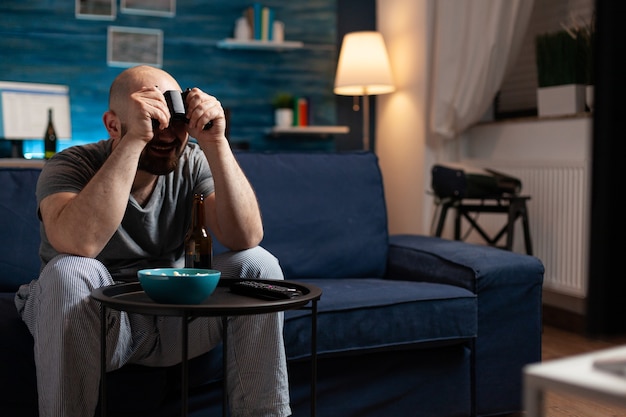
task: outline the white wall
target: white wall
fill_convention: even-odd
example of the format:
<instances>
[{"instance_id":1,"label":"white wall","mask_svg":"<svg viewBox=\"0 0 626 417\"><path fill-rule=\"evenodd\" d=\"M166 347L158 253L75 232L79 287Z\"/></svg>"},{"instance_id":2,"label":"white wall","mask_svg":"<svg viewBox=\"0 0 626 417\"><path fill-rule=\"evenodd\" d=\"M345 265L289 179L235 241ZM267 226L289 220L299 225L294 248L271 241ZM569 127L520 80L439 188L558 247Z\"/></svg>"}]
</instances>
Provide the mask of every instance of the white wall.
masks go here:
<instances>
[{"instance_id":1,"label":"white wall","mask_svg":"<svg viewBox=\"0 0 626 417\"><path fill-rule=\"evenodd\" d=\"M434 159L434 151L428 147L426 137L427 128L428 60L430 41L430 5L432 0L385 0L377 3L378 29L383 35L387 46L397 90L391 94L377 97L377 111L376 152L379 157L384 180L388 210L390 233L408 233L429 234L430 210L426 193L429 188L430 168Z\"/></svg>"}]
</instances>

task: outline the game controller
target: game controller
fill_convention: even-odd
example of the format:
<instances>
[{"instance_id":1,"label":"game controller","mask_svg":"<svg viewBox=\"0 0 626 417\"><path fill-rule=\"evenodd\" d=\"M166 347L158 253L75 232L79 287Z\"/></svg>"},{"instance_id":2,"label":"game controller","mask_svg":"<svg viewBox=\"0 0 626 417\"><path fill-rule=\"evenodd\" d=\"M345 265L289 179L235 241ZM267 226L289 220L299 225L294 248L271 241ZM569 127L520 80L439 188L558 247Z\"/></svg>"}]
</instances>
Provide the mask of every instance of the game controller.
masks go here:
<instances>
[{"instance_id":1,"label":"game controller","mask_svg":"<svg viewBox=\"0 0 626 417\"><path fill-rule=\"evenodd\" d=\"M189 123L189 120L186 116L186 100L188 93L192 90L188 88L183 91L173 90L169 90L164 92L164 96L169 110L171 115L170 123L173 121L180 121L185 123ZM210 121L204 126L203 130L208 130L214 123Z\"/></svg>"}]
</instances>

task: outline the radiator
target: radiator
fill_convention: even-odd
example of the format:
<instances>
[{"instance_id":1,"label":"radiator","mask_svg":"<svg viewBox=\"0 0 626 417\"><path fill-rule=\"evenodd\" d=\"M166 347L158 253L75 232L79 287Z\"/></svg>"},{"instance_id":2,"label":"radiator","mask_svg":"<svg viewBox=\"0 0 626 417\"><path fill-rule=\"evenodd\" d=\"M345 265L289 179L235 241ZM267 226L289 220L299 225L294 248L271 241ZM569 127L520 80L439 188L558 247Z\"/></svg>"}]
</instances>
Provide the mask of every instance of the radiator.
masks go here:
<instances>
[{"instance_id":1,"label":"radiator","mask_svg":"<svg viewBox=\"0 0 626 417\"><path fill-rule=\"evenodd\" d=\"M590 165L587 161L545 163L503 163L472 160L464 164L482 168L486 167L509 174L522 180L522 194L532 197L528 202L529 222L534 254L542 261L545 267L544 288L560 293L577 297L586 297L587 289L590 204ZM505 222L505 215L488 215L483 213L479 219L479 225L495 234ZM525 254L521 221L517 220L513 250ZM465 240L480 243L481 237L472 231ZM463 224L464 230L469 229L466 220Z\"/></svg>"}]
</instances>

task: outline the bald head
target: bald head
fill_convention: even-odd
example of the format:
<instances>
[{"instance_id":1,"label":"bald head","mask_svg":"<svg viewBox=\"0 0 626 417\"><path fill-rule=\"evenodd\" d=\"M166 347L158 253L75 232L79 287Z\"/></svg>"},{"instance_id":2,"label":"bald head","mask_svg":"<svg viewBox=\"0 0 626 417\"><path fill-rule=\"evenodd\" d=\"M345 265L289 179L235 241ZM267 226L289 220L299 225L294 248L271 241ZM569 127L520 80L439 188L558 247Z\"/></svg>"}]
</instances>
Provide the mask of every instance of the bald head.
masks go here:
<instances>
[{"instance_id":1,"label":"bald head","mask_svg":"<svg viewBox=\"0 0 626 417\"><path fill-rule=\"evenodd\" d=\"M181 90L180 86L172 76L163 70L153 67L144 65L130 68L125 70L118 75L113 82L110 88L109 97L109 109L118 114L124 110L126 105L128 96L132 93L139 90L143 87L157 86L163 92L170 90Z\"/></svg>"}]
</instances>

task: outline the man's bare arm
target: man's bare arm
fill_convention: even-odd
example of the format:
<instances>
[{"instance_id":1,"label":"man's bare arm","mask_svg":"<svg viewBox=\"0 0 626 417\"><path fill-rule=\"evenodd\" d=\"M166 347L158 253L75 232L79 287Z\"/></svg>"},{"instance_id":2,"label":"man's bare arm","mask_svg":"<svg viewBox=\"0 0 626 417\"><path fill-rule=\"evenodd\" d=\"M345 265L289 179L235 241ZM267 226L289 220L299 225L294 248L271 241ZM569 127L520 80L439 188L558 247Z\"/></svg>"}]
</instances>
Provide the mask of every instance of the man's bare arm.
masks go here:
<instances>
[{"instance_id":1,"label":"man's bare arm","mask_svg":"<svg viewBox=\"0 0 626 417\"><path fill-rule=\"evenodd\" d=\"M187 102L190 134L197 139L206 157L212 172L215 186L215 193L207 198L207 206L210 228L221 243L232 250L242 250L258 245L263 237L263 229L260 211L255 193L236 160L225 135L226 122L223 109L217 99L195 88L189 93ZM207 130L202 129L209 121L213 121L213 126Z\"/></svg>"},{"instance_id":2,"label":"man's bare arm","mask_svg":"<svg viewBox=\"0 0 626 417\"><path fill-rule=\"evenodd\" d=\"M126 209L130 192L137 168L137 158L143 147L140 141L123 141L112 153L101 168L79 194L68 192L53 194L43 199L40 204L40 210L47 237L52 245L58 252L90 257L97 256L109 240L121 222Z\"/></svg>"}]
</instances>

